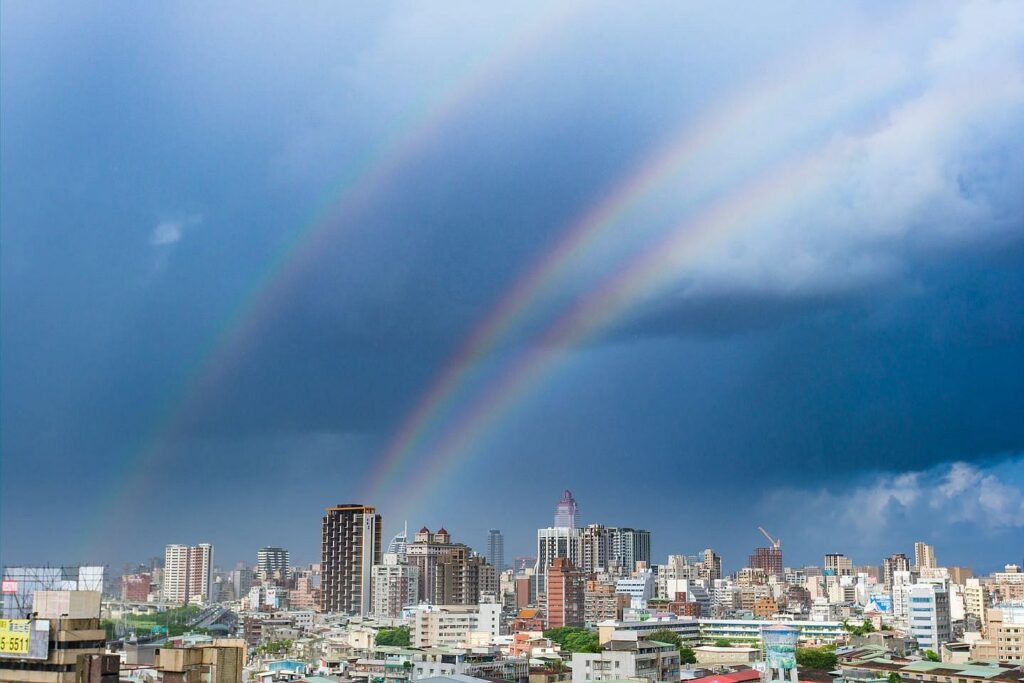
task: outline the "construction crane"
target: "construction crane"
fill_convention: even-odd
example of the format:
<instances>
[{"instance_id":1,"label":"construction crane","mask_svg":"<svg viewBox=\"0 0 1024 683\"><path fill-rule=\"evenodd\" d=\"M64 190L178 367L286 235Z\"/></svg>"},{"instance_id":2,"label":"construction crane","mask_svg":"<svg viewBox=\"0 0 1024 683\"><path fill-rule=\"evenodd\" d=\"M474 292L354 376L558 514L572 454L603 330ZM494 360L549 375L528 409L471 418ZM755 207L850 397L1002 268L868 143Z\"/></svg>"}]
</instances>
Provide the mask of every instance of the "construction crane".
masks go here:
<instances>
[{"instance_id":1,"label":"construction crane","mask_svg":"<svg viewBox=\"0 0 1024 683\"><path fill-rule=\"evenodd\" d=\"M781 539L775 539L762 527L758 527L759 531L769 540L773 548L777 551L781 549Z\"/></svg>"}]
</instances>

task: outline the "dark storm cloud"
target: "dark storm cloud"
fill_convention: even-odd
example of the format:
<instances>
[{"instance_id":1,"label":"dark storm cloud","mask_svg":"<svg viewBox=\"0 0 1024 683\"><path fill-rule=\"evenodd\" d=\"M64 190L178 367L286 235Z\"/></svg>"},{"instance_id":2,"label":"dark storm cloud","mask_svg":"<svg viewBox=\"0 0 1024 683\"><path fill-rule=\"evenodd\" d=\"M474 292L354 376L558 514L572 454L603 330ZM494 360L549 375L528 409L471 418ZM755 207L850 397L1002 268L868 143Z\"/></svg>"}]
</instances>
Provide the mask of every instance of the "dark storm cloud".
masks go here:
<instances>
[{"instance_id":1,"label":"dark storm cloud","mask_svg":"<svg viewBox=\"0 0 1024 683\"><path fill-rule=\"evenodd\" d=\"M737 115L721 139L669 173L578 253L481 364L483 373L431 434L444 431L542 331L708 203L737 196L752 178L769 177L803 155L825 154L828 172L697 253L685 254L606 328L570 348L527 396L480 436L438 481L418 481L426 453L415 453L396 481L433 487L418 510L386 510L385 515L427 515L474 540L495 522L507 527L511 546L525 549L560 487L577 488L590 520L653 527L659 554L719 543L735 558L759 539L746 537L750 521L722 513L693 515L693 524L658 519L652 511L680 503L706 511L720 494L703 483L725 474L733 491L784 529L796 558L821 551L773 506L775 492L829 491L825 505L841 508L908 474L922 492L945 484L956 461L959 475L1012 504L1021 479L1006 467L1024 447L1019 388L1024 382L1024 193L1019 9L1009 3L948 5L910 22L888 6L757 8L649 5L650 14L584 4L552 22L547 4L498 10L472 4L359 8L312 4L302 14L273 6L66 7L35 4L3 7L2 317L3 554L25 556L33 540L13 525L41 461L60 471L53 497L87 511L73 533L103 540L103 554L121 560L153 554L166 542L211 539L227 563L266 543L291 544L295 558L314 559L317 507L356 495L377 454L453 353L530 265L551 251L565 227L627 181L682 130ZM330 228L316 253L271 301L258 294L279 261L362 171L437 107L445 112L398 168ZM130 487L163 475L190 501L175 519L169 500L137 505L117 524L98 510ZM272 514L255 520L245 503L255 487L276 489L284 500ZM260 320L225 359L217 346L252 312ZM496 499L517 500L522 516L467 514ZM954 531L979 523L970 501L946 514ZM876 28L904 26L871 51L858 48ZM67 539L56 538L33 559L59 561ZM839 65L785 84L812 59ZM644 463L636 494L621 491L634 463ZM905 520L921 512L910 503L892 537L920 530Z\"/></svg>"}]
</instances>

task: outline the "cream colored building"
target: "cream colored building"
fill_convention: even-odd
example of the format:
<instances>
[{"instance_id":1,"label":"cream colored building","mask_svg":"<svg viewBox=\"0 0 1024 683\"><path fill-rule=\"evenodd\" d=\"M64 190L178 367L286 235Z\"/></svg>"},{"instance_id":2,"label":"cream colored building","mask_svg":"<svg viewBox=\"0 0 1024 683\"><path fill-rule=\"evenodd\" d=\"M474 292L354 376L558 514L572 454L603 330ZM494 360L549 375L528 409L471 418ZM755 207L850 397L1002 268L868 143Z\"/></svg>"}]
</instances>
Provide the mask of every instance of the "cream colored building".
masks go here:
<instances>
[{"instance_id":1,"label":"cream colored building","mask_svg":"<svg viewBox=\"0 0 1024 683\"><path fill-rule=\"evenodd\" d=\"M985 639L976 642L972 650L972 658L980 660L992 660L1016 662L1024 662L1024 602L1000 604L988 610L988 616L985 629Z\"/></svg>"},{"instance_id":2,"label":"cream colored building","mask_svg":"<svg viewBox=\"0 0 1024 683\"><path fill-rule=\"evenodd\" d=\"M738 646L732 647L700 646L693 648L696 657L697 663L706 666L727 666L748 665L757 661L760 657L760 648Z\"/></svg>"}]
</instances>

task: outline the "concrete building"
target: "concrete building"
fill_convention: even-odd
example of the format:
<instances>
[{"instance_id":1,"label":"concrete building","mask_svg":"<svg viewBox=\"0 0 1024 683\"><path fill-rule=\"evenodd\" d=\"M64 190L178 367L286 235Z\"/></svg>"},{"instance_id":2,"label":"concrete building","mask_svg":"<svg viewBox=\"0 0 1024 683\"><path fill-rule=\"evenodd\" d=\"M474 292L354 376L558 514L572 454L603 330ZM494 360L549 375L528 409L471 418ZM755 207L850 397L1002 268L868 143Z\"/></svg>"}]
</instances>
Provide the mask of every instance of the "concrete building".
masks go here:
<instances>
[{"instance_id":1,"label":"concrete building","mask_svg":"<svg viewBox=\"0 0 1024 683\"><path fill-rule=\"evenodd\" d=\"M945 587L939 584L920 583L909 586L907 591L908 609L907 622L909 632L917 641L922 650L927 649L938 653L942 645L952 639L952 630L950 614L949 592Z\"/></svg>"},{"instance_id":2,"label":"concrete building","mask_svg":"<svg viewBox=\"0 0 1024 683\"><path fill-rule=\"evenodd\" d=\"M967 578L963 587L965 619L969 620L974 619L976 629L967 630L979 630L986 620L989 601L989 595L986 585L976 578Z\"/></svg>"},{"instance_id":3,"label":"concrete building","mask_svg":"<svg viewBox=\"0 0 1024 683\"><path fill-rule=\"evenodd\" d=\"M749 666L758 661L761 655L760 648L740 646L721 647L710 645L706 645L693 648L698 664L708 667L728 667L744 665Z\"/></svg>"},{"instance_id":4,"label":"concrete building","mask_svg":"<svg viewBox=\"0 0 1024 683\"><path fill-rule=\"evenodd\" d=\"M919 570L929 568L936 568L937 566L934 550L933 546L923 542L917 541L914 546L915 565Z\"/></svg>"},{"instance_id":5,"label":"concrete building","mask_svg":"<svg viewBox=\"0 0 1024 683\"><path fill-rule=\"evenodd\" d=\"M106 636L100 622L100 591L48 591L34 592L32 609L36 616L33 620L20 620L8 625L8 629L23 628L26 635L26 658L0 657L0 683L73 683L85 679L87 659L104 655ZM28 655L41 644L43 649L43 658L28 659Z\"/></svg>"},{"instance_id":6,"label":"concrete building","mask_svg":"<svg viewBox=\"0 0 1024 683\"><path fill-rule=\"evenodd\" d=\"M1001 603L987 610L987 620L985 626L985 638L974 643L971 652L972 660L1001 661L1024 663L1024 602L1013 603Z\"/></svg>"},{"instance_id":7,"label":"concrete building","mask_svg":"<svg viewBox=\"0 0 1024 683\"><path fill-rule=\"evenodd\" d=\"M618 579L615 584L615 589L617 593L629 595L631 599L631 607L645 607L648 600L655 596L656 581L653 572L648 571L635 572L632 576Z\"/></svg>"},{"instance_id":8,"label":"concrete building","mask_svg":"<svg viewBox=\"0 0 1024 683\"><path fill-rule=\"evenodd\" d=\"M640 529L626 528L609 528L612 559L624 572L632 572L638 568L638 563L644 563L644 566L649 567L651 562L651 536L649 531Z\"/></svg>"},{"instance_id":9,"label":"concrete building","mask_svg":"<svg viewBox=\"0 0 1024 683\"><path fill-rule=\"evenodd\" d=\"M774 547L757 547L748 559L748 567L762 570L766 576L773 576L781 580L784 578L784 569L781 549Z\"/></svg>"},{"instance_id":10,"label":"concrete building","mask_svg":"<svg viewBox=\"0 0 1024 683\"><path fill-rule=\"evenodd\" d=\"M760 647L762 639L762 627L766 622L750 619L699 619L701 642L713 642L718 639L727 639L734 643ZM848 635L841 621L784 621L785 624L797 628L799 632L799 644L804 645L832 644L846 639Z\"/></svg>"},{"instance_id":11,"label":"concrete building","mask_svg":"<svg viewBox=\"0 0 1024 683\"><path fill-rule=\"evenodd\" d=\"M133 574L121 576L121 599L126 602L147 602L151 592L151 576L148 574Z\"/></svg>"},{"instance_id":12,"label":"concrete building","mask_svg":"<svg viewBox=\"0 0 1024 683\"><path fill-rule=\"evenodd\" d=\"M435 605L421 604L405 610L410 623L410 646L415 648L458 647L482 636L492 643L500 634L500 622L501 606L496 603L484 603L476 605Z\"/></svg>"},{"instance_id":13,"label":"concrete building","mask_svg":"<svg viewBox=\"0 0 1024 683\"><path fill-rule=\"evenodd\" d=\"M722 578L722 561L720 556L711 548L703 550L701 566L699 570L699 578L703 579L709 586L712 581L717 580Z\"/></svg>"},{"instance_id":14,"label":"concrete building","mask_svg":"<svg viewBox=\"0 0 1024 683\"><path fill-rule=\"evenodd\" d=\"M354 615L368 615L372 605L372 566L382 563L382 520L375 508L358 504L343 504L327 508L322 521L321 580L321 612L338 612Z\"/></svg>"},{"instance_id":15,"label":"concrete building","mask_svg":"<svg viewBox=\"0 0 1024 683\"><path fill-rule=\"evenodd\" d=\"M848 576L853 574L853 567L852 560L843 554L839 553L829 553L824 556L824 568L826 572L830 572L834 576Z\"/></svg>"},{"instance_id":16,"label":"concrete building","mask_svg":"<svg viewBox=\"0 0 1024 683\"><path fill-rule=\"evenodd\" d=\"M598 623L599 642L603 644L617 638L621 638L623 632L630 632L637 633L641 639L658 630L669 630L679 635L683 643L694 646L701 642L701 628L699 619L669 615L659 615L641 614L642 618L635 615L616 621L607 621Z\"/></svg>"},{"instance_id":17,"label":"concrete building","mask_svg":"<svg viewBox=\"0 0 1024 683\"><path fill-rule=\"evenodd\" d=\"M443 527L435 533L423 526L406 548L407 561L410 565L419 568L419 599L432 604L460 604L467 605L478 604L485 595L496 595L498 586L496 569L481 556L475 555L467 545L453 542L449 533Z\"/></svg>"},{"instance_id":18,"label":"concrete building","mask_svg":"<svg viewBox=\"0 0 1024 683\"><path fill-rule=\"evenodd\" d=\"M895 572L900 571L910 571L910 562L904 553L895 553L884 559L882 567L882 574L884 585L886 590L891 590L894 584L893 577Z\"/></svg>"},{"instance_id":19,"label":"concrete building","mask_svg":"<svg viewBox=\"0 0 1024 683\"><path fill-rule=\"evenodd\" d=\"M372 571L372 605L371 614L378 618L397 618L402 616L404 607L417 604L419 600L419 570L418 566L401 563L397 553L384 553L382 564L374 565Z\"/></svg>"},{"instance_id":20,"label":"concrete building","mask_svg":"<svg viewBox=\"0 0 1024 683\"><path fill-rule=\"evenodd\" d=\"M290 566L289 559L289 551L285 549L277 547L265 547L257 551L256 573L264 580L272 578L277 574L283 577L287 574Z\"/></svg>"},{"instance_id":21,"label":"concrete building","mask_svg":"<svg viewBox=\"0 0 1024 683\"><path fill-rule=\"evenodd\" d=\"M537 543L537 553L534 576L536 594L542 594L546 589L548 568L556 558L567 558L575 567L581 567L582 543L582 529L567 527L538 528Z\"/></svg>"},{"instance_id":22,"label":"concrete building","mask_svg":"<svg viewBox=\"0 0 1024 683\"><path fill-rule=\"evenodd\" d=\"M583 626L585 622L585 586L583 573L566 558L555 558L547 571L546 597L547 603L546 616L548 630L568 626Z\"/></svg>"},{"instance_id":23,"label":"concrete building","mask_svg":"<svg viewBox=\"0 0 1024 683\"><path fill-rule=\"evenodd\" d=\"M641 639L636 632L618 633L615 638L603 644L601 653L573 653L572 660L573 683L589 683L593 681L610 681L623 680L672 683L680 681L680 655L674 645Z\"/></svg>"},{"instance_id":24,"label":"concrete building","mask_svg":"<svg viewBox=\"0 0 1024 683\"><path fill-rule=\"evenodd\" d=\"M184 604L192 602L204 602L208 600L211 593L213 558L213 545L206 543L195 546L175 544L165 546L163 578L163 600L175 604Z\"/></svg>"},{"instance_id":25,"label":"concrete building","mask_svg":"<svg viewBox=\"0 0 1024 683\"><path fill-rule=\"evenodd\" d=\"M595 580L588 580L586 584L584 616L586 624L591 625L610 620L618 620L622 618L623 610L630 607L631 601L629 596L617 593L614 584L603 583Z\"/></svg>"}]
</instances>

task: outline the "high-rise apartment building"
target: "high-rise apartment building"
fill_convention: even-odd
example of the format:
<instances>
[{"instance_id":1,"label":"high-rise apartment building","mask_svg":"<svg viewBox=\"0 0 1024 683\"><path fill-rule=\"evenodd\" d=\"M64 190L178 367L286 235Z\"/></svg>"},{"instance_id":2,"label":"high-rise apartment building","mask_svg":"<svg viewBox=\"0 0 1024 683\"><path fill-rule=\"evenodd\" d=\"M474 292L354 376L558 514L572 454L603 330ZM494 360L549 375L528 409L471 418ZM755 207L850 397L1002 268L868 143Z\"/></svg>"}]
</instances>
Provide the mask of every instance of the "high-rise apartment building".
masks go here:
<instances>
[{"instance_id":1,"label":"high-rise apartment building","mask_svg":"<svg viewBox=\"0 0 1024 683\"><path fill-rule=\"evenodd\" d=\"M563 493L555 508L554 522L553 526L557 528L577 528L579 520L578 506L570 491L567 488Z\"/></svg>"},{"instance_id":2,"label":"high-rise apartment building","mask_svg":"<svg viewBox=\"0 0 1024 683\"><path fill-rule=\"evenodd\" d=\"M637 562L644 562L649 568L651 561L651 539L650 532L646 530L627 528L613 528L609 530L611 535L611 549L613 559L621 570L627 573L633 572L637 566Z\"/></svg>"},{"instance_id":3,"label":"high-rise apartment building","mask_svg":"<svg viewBox=\"0 0 1024 683\"><path fill-rule=\"evenodd\" d=\"M487 562L484 557L474 554L466 544L453 543L450 535L443 527L435 533L423 526L406 548L408 563L419 568L419 599L428 603L438 605L472 605L480 603L484 594L497 594L497 573L495 567Z\"/></svg>"},{"instance_id":4,"label":"high-rise apartment building","mask_svg":"<svg viewBox=\"0 0 1024 683\"><path fill-rule=\"evenodd\" d=\"M372 566L382 563L382 522L380 514L372 507L359 504L342 504L327 508L322 521L321 584L321 611L326 612L339 612L354 615L367 615L372 607Z\"/></svg>"},{"instance_id":5,"label":"high-rise apartment building","mask_svg":"<svg viewBox=\"0 0 1024 683\"><path fill-rule=\"evenodd\" d=\"M933 546L920 541L917 541L914 546L915 565L918 569L931 568L937 567L934 550Z\"/></svg>"},{"instance_id":6,"label":"high-rise apartment building","mask_svg":"<svg viewBox=\"0 0 1024 683\"><path fill-rule=\"evenodd\" d=\"M374 565L372 571L373 588L372 593L372 615L378 618L401 618L403 607L419 603L419 567L401 562L397 553L384 553L382 564Z\"/></svg>"},{"instance_id":7,"label":"high-rise apartment building","mask_svg":"<svg viewBox=\"0 0 1024 683\"><path fill-rule=\"evenodd\" d=\"M486 552L486 558L489 564L493 566L498 573L502 571L506 568L504 557L504 539L499 529L490 529L488 533Z\"/></svg>"},{"instance_id":8,"label":"high-rise apartment building","mask_svg":"<svg viewBox=\"0 0 1024 683\"><path fill-rule=\"evenodd\" d=\"M556 558L566 558L576 567L581 567L582 547L582 529L570 527L553 527L549 528L538 529L537 544L537 555L534 577L536 589L536 594L544 594L547 584L547 569Z\"/></svg>"},{"instance_id":9,"label":"high-rise apartment building","mask_svg":"<svg viewBox=\"0 0 1024 683\"><path fill-rule=\"evenodd\" d=\"M285 549L277 547L265 547L257 551L257 559L256 570L259 576L265 580L273 577L279 572L282 577L289 571L289 551Z\"/></svg>"},{"instance_id":10,"label":"high-rise apartment building","mask_svg":"<svg viewBox=\"0 0 1024 683\"><path fill-rule=\"evenodd\" d=\"M774 576L781 579L784 575L784 569L781 549L774 547L758 547L748 559L748 567L756 569L762 569L767 576Z\"/></svg>"},{"instance_id":11,"label":"high-rise apartment building","mask_svg":"<svg viewBox=\"0 0 1024 683\"><path fill-rule=\"evenodd\" d=\"M887 590L891 590L894 584L893 579L894 572L901 571L910 571L910 562L904 553L895 553L884 559L882 567L882 574L884 585Z\"/></svg>"},{"instance_id":12,"label":"high-rise apartment building","mask_svg":"<svg viewBox=\"0 0 1024 683\"><path fill-rule=\"evenodd\" d=\"M829 553L824 556L824 568L826 572L830 572L834 576L848 576L853 574L853 567L852 560L843 554L837 553Z\"/></svg>"},{"instance_id":13,"label":"high-rise apartment building","mask_svg":"<svg viewBox=\"0 0 1024 683\"><path fill-rule=\"evenodd\" d=\"M567 558L555 558L549 567L547 573L546 593L547 605L547 629L553 629L568 626L583 626L585 622L585 583L583 573Z\"/></svg>"},{"instance_id":14,"label":"high-rise apartment building","mask_svg":"<svg viewBox=\"0 0 1024 683\"><path fill-rule=\"evenodd\" d=\"M710 586L710 582L722 578L722 561L720 556L716 554L712 548L706 548L702 554L702 561L701 566L698 571L700 578L707 581Z\"/></svg>"},{"instance_id":15,"label":"high-rise apartment building","mask_svg":"<svg viewBox=\"0 0 1024 683\"><path fill-rule=\"evenodd\" d=\"M210 598L212 580L213 548L212 544L201 544L194 546L173 544L165 546L165 553L163 577L163 600L176 604L185 604L191 602L203 602Z\"/></svg>"}]
</instances>

